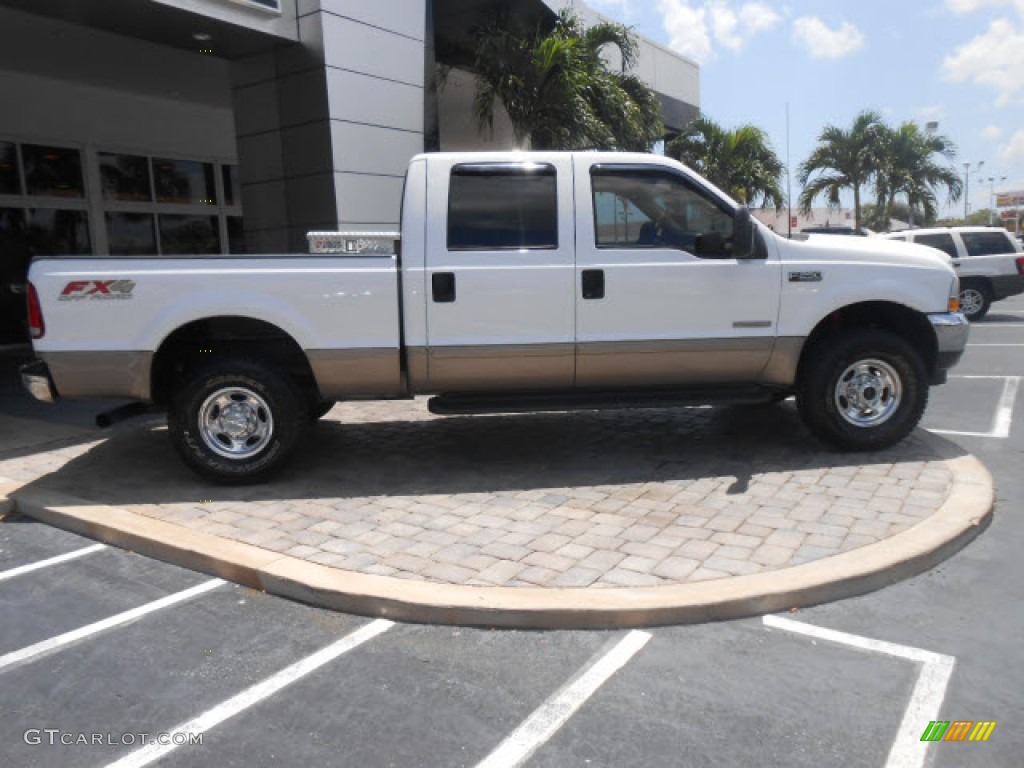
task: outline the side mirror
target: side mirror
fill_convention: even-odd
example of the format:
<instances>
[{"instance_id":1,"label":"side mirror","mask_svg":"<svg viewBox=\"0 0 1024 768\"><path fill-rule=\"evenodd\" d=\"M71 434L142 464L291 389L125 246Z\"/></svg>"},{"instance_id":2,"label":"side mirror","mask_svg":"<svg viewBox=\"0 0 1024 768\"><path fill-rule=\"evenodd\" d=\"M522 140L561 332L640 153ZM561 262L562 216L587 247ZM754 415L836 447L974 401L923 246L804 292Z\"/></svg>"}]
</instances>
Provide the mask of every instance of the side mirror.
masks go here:
<instances>
[{"instance_id":1,"label":"side mirror","mask_svg":"<svg viewBox=\"0 0 1024 768\"><path fill-rule=\"evenodd\" d=\"M750 210L746 206L742 206L736 212L734 218L733 247L733 257L739 260L757 258L757 252L755 240L755 228Z\"/></svg>"},{"instance_id":2,"label":"side mirror","mask_svg":"<svg viewBox=\"0 0 1024 768\"><path fill-rule=\"evenodd\" d=\"M732 255L726 252L726 241L720 233L714 232L697 235L694 248L695 254L699 257L727 257Z\"/></svg>"}]
</instances>

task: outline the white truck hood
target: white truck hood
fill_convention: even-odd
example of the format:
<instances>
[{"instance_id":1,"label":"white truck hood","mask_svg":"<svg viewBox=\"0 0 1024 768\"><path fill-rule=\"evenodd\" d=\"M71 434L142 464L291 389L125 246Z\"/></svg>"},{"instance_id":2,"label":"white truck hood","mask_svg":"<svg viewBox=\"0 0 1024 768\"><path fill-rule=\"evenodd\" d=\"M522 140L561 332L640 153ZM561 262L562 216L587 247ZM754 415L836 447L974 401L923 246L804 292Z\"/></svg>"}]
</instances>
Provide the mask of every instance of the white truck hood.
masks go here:
<instances>
[{"instance_id":1,"label":"white truck hood","mask_svg":"<svg viewBox=\"0 0 1024 768\"><path fill-rule=\"evenodd\" d=\"M789 240L781 239L783 258L793 258L803 261L852 261L923 268L940 266L953 271L950 257L944 252L931 247L883 238L820 234L810 234L806 240L798 239Z\"/></svg>"}]
</instances>

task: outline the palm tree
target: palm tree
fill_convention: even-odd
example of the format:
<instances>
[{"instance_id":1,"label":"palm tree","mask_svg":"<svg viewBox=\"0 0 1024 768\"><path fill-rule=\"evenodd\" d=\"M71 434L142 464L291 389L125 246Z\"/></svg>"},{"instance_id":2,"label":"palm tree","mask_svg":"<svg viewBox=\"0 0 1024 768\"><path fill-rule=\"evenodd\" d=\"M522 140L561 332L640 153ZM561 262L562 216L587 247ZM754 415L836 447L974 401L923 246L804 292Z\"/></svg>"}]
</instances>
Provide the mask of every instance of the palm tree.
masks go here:
<instances>
[{"instance_id":1,"label":"palm tree","mask_svg":"<svg viewBox=\"0 0 1024 768\"><path fill-rule=\"evenodd\" d=\"M559 13L552 28L526 34L515 26L510 13L501 6L494 22L477 31L475 54L476 89L474 111L481 130L491 130L497 103L504 104L518 142L534 149L595 149L648 150L663 136L659 100L652 90L630 72L637 60L637 40L626 26L601 22L585 30L580 19L567 9ZM616 49L622 62L618 72L608 65L607 48Z\"/></svg>"},{"instance_id":2,"label":"palm tree","mask_svg":"<svg viewBox=\"0 0 1024 768\"><path fill-rule=\"evenodd\" d=\"M859 229L861 225L861 188L872 181L880 164L880 156L884 141L885 126L880 115L873 111L863 111L855 119L850 129L846 130L830 125L826 126L818 138L818 145L807 159L799 166L797 179L803 188L799 198L800 209L805 215L809 214L816 198L824 194L829 207L839 207L841 191L852 188L854 196L855 226Z\"/></svg>"},{"instance_id":3,"label":"palm tree","mask_svg":"<svg viewBox=\"0 0 1024 768\"><path fill-rule=\"evenodd\" d=\"M745 204L751 204L761 200L764 206L782 207L785 198L780 184L784 166L771 147L766 133L761 129L749 124L728 131L709 118L701 117L693 121L683 133L668 143L665 154L684 163Z\"/></svg>"},{"instance_id":4,"label":"palm tree","mask_svg":"<svg viewBox=\"0 0 1024 768\"><path fill-rule=\"evenodd\" d=\"M949 203L960 199L962 184L959 174L952 165L956 155L956 146L945 136L923 133L915 122L904 122L897 130L885 130L881 165L876 178L879 208L884 209L886 223L891 218L889 214L896 197L901 194L906 195L909 212L909 224L913 226L915 209L920 208L925 221L933 220L937 215L937 188L946 187ZM940 155L948 164L937 164L933 158Z\"/></svg>"}]
</instances>

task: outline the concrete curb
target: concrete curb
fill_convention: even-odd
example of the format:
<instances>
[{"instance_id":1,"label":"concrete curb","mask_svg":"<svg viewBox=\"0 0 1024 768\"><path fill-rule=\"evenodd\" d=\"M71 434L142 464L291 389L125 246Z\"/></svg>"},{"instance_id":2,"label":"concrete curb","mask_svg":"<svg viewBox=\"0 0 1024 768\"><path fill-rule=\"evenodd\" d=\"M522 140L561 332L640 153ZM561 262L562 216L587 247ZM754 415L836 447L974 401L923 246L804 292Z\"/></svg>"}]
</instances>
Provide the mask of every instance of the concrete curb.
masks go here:
<instances>
[{"instance_id":1,"label":"concrete curb","mask_svg":"<svg viewBox=\"0 0 1024 768\"><path fill-rule=\"evenodd\" d=\"M62 494L28 489L0 478L0 513L12 498L18 512L50 524L139 553L302 602L359 614L413 622L499 627L576 629L633 627L700 622L760 615L859 595L919 574L954 554L981 533L991 520L995 492L991 475L975 457L968 455L944 461L953 476L953 486L945 503L930 518L886 540L823 559L771 572L669 586L637 588L538 588L462 586L370 575L334 568L139 515L120 508L100 506Z\"/></svg>"}]
</instances>

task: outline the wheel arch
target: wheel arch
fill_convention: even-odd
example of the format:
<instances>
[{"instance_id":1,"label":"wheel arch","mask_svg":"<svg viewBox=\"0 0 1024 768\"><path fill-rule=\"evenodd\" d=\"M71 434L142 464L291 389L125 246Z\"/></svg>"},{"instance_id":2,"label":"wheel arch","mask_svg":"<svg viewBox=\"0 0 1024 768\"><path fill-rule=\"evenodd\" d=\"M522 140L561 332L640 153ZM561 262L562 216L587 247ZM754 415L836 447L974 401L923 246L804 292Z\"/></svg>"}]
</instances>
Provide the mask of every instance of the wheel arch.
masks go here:
<instances>
[{"instance_id":1,"label":"wheel arch","mask_svg":"<svg viewBox=\"0 0 1024 768\"><path fill-rule=\"evenodd\" d=\"M808 361L820 345L837 335L850 330L870 328L887 331L906 340L921 354L927 371L931 374L936 366L938 354L938 344L935 332L925 315L902 304L882 301L870 301L848 305L834 311L820 321L813 329L803 346L797 368L797 381L802 379Z\"/></svg>"},{"instance_id":2,"label":"wheel arch","mask_svg":"<svg viewBox=\"0 0 1024 768\"><path fill-rule=\"evenodd\" d=\"M239 357L264 361L273 365L298 384L301 389L317 396L319 392L313 372L306 354L292 336L277 326L262 320L237 315L207 317L189 322L170 333L160 344L154 354L150 377L151 399L158 404L168 404L172 394L192 370L214 357Z\"/></svg>"}]
</instances>

